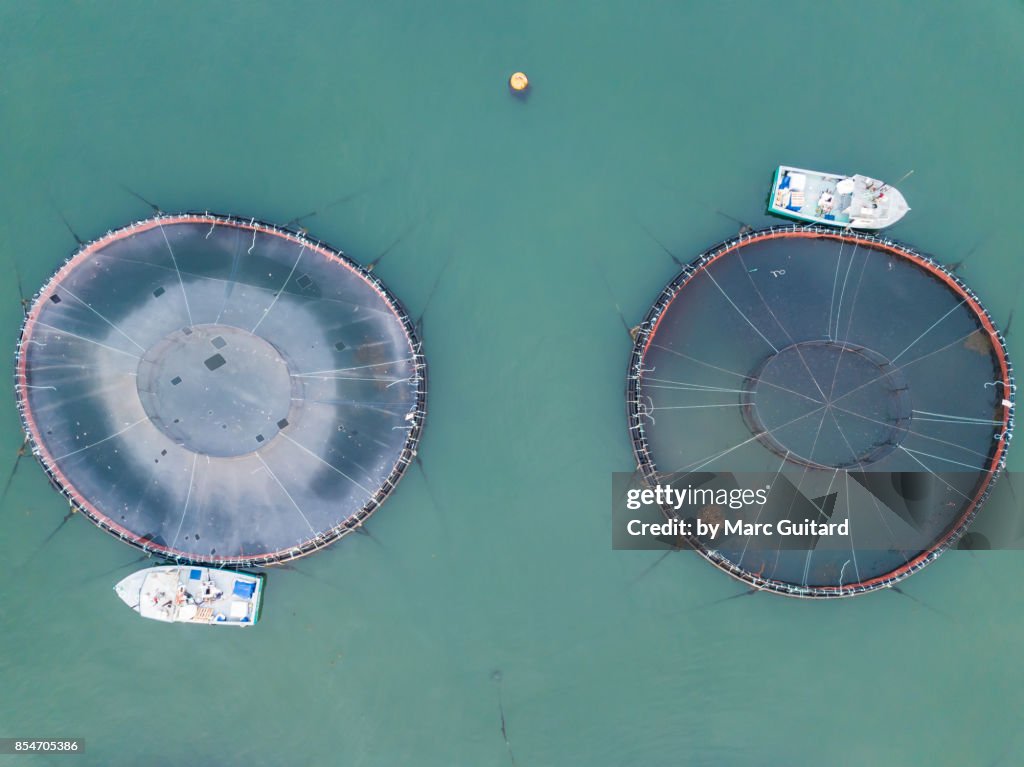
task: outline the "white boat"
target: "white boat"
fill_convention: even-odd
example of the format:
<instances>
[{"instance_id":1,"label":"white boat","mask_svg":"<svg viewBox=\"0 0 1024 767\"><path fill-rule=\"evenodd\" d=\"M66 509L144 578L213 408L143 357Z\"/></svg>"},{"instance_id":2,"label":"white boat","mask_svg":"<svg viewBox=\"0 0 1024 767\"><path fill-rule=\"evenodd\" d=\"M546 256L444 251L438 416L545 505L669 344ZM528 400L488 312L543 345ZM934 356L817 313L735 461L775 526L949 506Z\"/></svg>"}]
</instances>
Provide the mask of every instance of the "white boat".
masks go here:
<instances>
[{"instance_id":1,"label":"white boat","mask_svg":"<svg viewBox=\"0 0 1024 767\"><path fill-rule=\"evenodd\" d=\"M861 175L846 176L780 165L776 171L769 199L769 213L823 225L860 229L881 229L897 222L910 210L903 195L896 189L876 179Z\"/></svg>"},{"instance_id":2,"label":"white boat","mask_svg":"<svg viewBox=\"0 0 1024 767\"><path fill-rule=\"evenodd\" d=\"M114 589L119 598L142 617L165 622L235 626L252 626L258 621L262 606L265 576L199 566L158 566L138 571L120 581Z\"/></svg>"}]
</instances>

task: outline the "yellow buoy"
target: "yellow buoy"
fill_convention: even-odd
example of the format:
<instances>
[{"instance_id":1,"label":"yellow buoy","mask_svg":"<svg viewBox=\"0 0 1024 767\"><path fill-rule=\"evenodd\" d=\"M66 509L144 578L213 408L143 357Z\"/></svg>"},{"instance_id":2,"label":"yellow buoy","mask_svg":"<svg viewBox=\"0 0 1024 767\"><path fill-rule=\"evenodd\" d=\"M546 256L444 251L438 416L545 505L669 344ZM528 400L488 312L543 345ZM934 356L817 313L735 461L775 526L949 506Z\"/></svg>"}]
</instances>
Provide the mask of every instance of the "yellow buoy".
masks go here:
<instances>
[{"instance_id":1,"label":"yellow buoy","mask_svg":"<svg viewBox=\"0 0 1024 767\"><path fill-rule=\"evenodd\" d=\"M511 88L516 91L522 91L526 90L529 84L527 76L521 72L516 72L511 75L509 82Z\"/></svg>"}]
</instances>

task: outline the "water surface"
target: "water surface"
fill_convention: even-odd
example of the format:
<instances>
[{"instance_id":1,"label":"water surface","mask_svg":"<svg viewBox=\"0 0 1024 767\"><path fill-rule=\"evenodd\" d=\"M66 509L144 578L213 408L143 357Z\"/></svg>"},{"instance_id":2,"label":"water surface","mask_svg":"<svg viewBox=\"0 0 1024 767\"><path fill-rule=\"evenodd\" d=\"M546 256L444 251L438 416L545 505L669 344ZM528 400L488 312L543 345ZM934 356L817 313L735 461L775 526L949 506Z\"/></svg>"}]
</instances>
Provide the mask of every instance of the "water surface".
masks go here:
<instances>
[{"instance_id":1,"label":"water surface","mask_svg":"<svg viewBox=\"0 0 1024 767\"><path fill-rule=\"evenodd\" d=\"M500 731L497 671L509 739L519 765L1017 764L1024 756L1019 730L1024 561L1018 554L949 554L896 592L819 605L763 595L717 602L743 589L694 555L672 554L642 577L659 553L611 551L608 500L611 471L632 469L622 396L630 344L617 311L635 325L676 268L661 244L685 260L737 230L734 218L759 226L773 167L781 163L899 179L913 210L892 234L950 262L966 259L962 273L1003 325L1017 302L1022 271L1015 220L1020 198L1024 9L1018 1L969 4L542 3L503 3L182 4L149 8L126 4L0 6L0 249L7 265L1 321L12 350L21 316L12 264L31 293L75 246L61 214L84 240L151 212L126 186L167 210L210 209L284 222L301 215L311 233L366 263L387 250L376 271L423 323L430 373L429 414L421 450L424 472L410 472L369 529L270 578L264 623L244 635L139 621L109 591L138 554L75 517L49 539L67 510L37 467L24 460L0 513L1 736L87 737L79 764L200 764L503 765L511 762ZM8 461L22 439L12 397L0 420ZM521 68L534 84L525 102L509 97L504 81ZM1024 344L1011 332L1010 353L1024 361Z\"/></svg>"}]
</instances>

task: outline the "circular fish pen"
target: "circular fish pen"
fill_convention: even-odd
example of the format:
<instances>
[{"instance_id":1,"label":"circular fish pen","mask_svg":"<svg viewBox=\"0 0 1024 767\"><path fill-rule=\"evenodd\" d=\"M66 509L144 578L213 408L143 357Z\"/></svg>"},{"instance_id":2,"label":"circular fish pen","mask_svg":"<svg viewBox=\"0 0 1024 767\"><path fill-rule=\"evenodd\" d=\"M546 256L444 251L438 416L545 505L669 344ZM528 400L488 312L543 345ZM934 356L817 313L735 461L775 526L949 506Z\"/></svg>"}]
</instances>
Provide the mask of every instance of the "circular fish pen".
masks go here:
<instances>
[{"instance_id":1,"label":"circular fish pen","mask_svg":"<svg viewBox=\"0 0 1024 767\"><path fill-rule=\"evenodd\" d=\"M757 527L733 523L733 533L712 538L691 534L684 541L718 567L756 588L799 597L841 597L890 586L926 566L958 540L982 506L1004 464L1012 435L1015 386L1004 340L981 301L956 275L933 258L887 238L817 227L785 226L744 234L712 247L687 266L664 288L637 332L627 378L627 413L634 454L646 485L693 486L723 476L761 478L768 497L731 514L732 523L777 521L825 523L848 520L848 533L813 532L812 525L787 539L761 535ZM724 509L711 505L702 509L706 517L721 521ZM667 504L661 509L669 519L681 514Z\"/></svg>"},{"instance_id":2,"label":"circular fish pen","mask_svg":"<svg viewBox=\"0 0 1024 767\"><path fill-rule=\"evenodd\" d=\"M181 561L234 566L268 565L306 555L359 528L390 494L415 456L426 412L426 366L416 328L398 300L375 276L340 252L299 233L249 219L203 213L157 216L111 232L77 250L35 296L21 330L16 359L16 397L31 448L54 486L100 528L141 549Z\"/></svg>"}]
</instances>

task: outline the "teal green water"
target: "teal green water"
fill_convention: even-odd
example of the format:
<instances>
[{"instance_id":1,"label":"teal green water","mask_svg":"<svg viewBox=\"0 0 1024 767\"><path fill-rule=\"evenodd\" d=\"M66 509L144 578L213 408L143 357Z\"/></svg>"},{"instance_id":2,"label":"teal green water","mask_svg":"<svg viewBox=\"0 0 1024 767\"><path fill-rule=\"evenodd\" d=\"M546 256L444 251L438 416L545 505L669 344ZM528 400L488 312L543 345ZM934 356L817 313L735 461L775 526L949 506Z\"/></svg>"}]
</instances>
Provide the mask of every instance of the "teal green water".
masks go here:
<instances>
[{"instance_id":1,"label":"teal green water","mask_svg":"<svg viewBox=\"0 0 1024 767\"><path fill-rule=\"evenodd\" d=\"M1019 639L1024 628L1020 553L948 555L904 585L912 600L890 592L834 603L803 603L763 594L707 606L743 589L694 555L675 554L639 578L659 554L610 550L610 472L633 468L622 403L629 344L615 306L635 325L674 269L650 233L687 258L737 230L727 215L761 226L770 172L780 163L899 179L913 210L893 234L950 262L968 257L962 273L1002 323L1018 302L1024 72L1024 6L1020 3L526 3L118 4L0 4L0 249L6 265L0 326L13 352L20 316L12 261L31 293L75 245L57 211L86 239L150 212L122 184L170 210L205 208L283 222L313 210L309 231L367 263L401 237L377 271L414 314L425 312L431 407L421 451L425 473L411 472L369 527L374 538L356 536L270 577L263 623L249 632L199 630L138 620L109 591L138 554L75 517L48 540L66 510L35 464L23 460L0 514L0 737L85 737L88 750L74 764L504 765L512 763L500 730L498 687L517 765L1013 765L1024 760ZM0 419L8 462L21 440L12 395ZM516 68L528 72L534 85L525 103L509 97L504 81ZM1013 333L1010 351L1024 365L1024 337ZM1011 451L1010 468L1024 467L1024 453Z\"/></svg>"}]
</instances>

